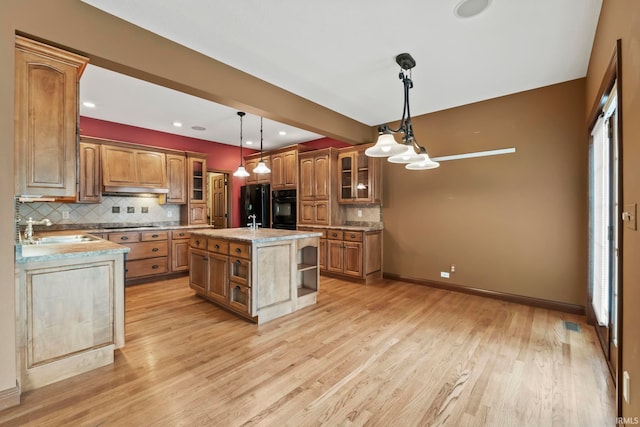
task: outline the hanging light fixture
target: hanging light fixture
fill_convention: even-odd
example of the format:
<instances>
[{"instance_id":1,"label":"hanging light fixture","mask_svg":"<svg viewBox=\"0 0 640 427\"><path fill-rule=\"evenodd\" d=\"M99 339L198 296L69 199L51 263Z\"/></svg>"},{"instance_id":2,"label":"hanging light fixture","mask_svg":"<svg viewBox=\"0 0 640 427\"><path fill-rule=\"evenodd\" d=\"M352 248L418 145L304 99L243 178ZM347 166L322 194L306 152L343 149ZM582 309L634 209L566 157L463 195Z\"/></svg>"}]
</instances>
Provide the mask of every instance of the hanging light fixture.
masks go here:
<instances>
[{"instance_id":1,"label":"hanging light fixture","mask_svg":"<svg viewBox=\"0 0 640 427\"><path fill-rule=\"evenodd\" d=\"M271 171L267 166L263 160L263 119L261 116L260 123L260 154L261 154L259 163L257 165L253 170L254 173L259 174L266 174L271 172Z\"/></svg>"},{"instance_id":2,"label":"hanging light fixture","mask_svg":"<svg viewBox=\"0 0 640 427\"><path fill-rule=\"evenodd\" d=\"M245 169L243 163L243 151L242 140L243 142L242 133L242 121L243 117L245 114L245 112L237 112L237 114L240 118L240 164L238 168L233 174L234 176L239 177L246 177L250 175Z\"/></svg>"},{"instance_id":3,"label":"hanging light fixture","mask_svg":"<svg viewBox=\"0 0 640 427\"><path fill-rule=\"evenodd\" d=\"M402 53L396 56L396 61L400 68L399 79L402 80L404 88L404 99L402 116L398 129L392 129L386 124L379 127L379 137L375 145L368 148L365 152L366 155L372 157L389 157L388 161L394 163L400 163L407 164L406 168L412 170L423 170L437 168L440 164L430 159L425 148L418 143L413 132L409 101L409 90L414 87L411 78L411 69L415 67L416 63L412 56L407 53ZM399 132L403 133L402 144L397 143L393 135Z\"/></svg>"}]
</instances>

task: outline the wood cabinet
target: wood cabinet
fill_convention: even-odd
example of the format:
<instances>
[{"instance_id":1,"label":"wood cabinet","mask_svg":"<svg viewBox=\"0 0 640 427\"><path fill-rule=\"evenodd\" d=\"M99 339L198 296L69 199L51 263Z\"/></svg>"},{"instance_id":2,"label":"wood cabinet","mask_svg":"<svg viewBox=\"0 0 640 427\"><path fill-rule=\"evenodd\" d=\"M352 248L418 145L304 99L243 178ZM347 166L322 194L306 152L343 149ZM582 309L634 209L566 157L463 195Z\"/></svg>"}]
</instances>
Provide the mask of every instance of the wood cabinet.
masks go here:
<instances>
[{"instance_id":1,"label":"wood cabinet","mask_svg":"<svg viewBox=\"0 0 640 427\"><path fill-rule=\"evenodd\" d=\"M359 231L348 229L326 229L326 268L321 271L342 276L346 276L364 281L380 278L382 274L382 230L368 231Z\"/></svg>"},{"instance_id":2,"label":"wood cabinet","mask_svg":"<svg viewBox=\"0 0 640 427\"><path fill-rule=\"evenodd\" d=\"M189 248L190 232L183 230L172 230L170 235L171 239L170 264L170 271L173 272L189 271Z\"/></svg>"},{"instance_id":3,"label":"wood cabinet","mask_svg":"<svg viewBox=\"0 0 640 427\"><path fill-rule=\"evenodd\" d=\"M185 204L187 201L187 164L185 155L179 154L166 154L167 180L168 188L168 192L166 196L166 203L179 204Z\"/></svg>"},{"instance_id":4,"label":"wood cabinet","mask_svg":"<svg viewBox=\"0 0 640 427\"><path fill-rule=\"evenodd\" d=\"M298 150L295 148L290 148L283 151L270 152L271 167L271 186L272 190L291 189L297 189L298 163Z\"/></svg>"},{"instance_id":5,"label":"wood cabinet","mask_svg":"<svg viewBox=\"0 0 640 427\"><path fill-rule=\"evenodd\" d=\"M15 195L43 195L66 201L76 201L77 124L78 120L78 81L89 59L16 35L15 56L15 91L14 95L15 109L14 153L15 169Z\"/></svg>"},{"instance_id":6,"label":"wood cabinet","mask_svg":"<svg viewBox=\"0 0 640 427\"><path fill-rule=\"evenodd\" d=\"M271 173L263 174L257 174L253 172L254 169L258 164L260 160L260 154L259 153L249 156L245 157L245 169L250 174L246 178L246 184L270 184L271 180ZM262 158L265 164L271 169L271 163L269 155L263 154Z\"/></svg>"},{"instance_id":7,"label":"wood cabinet","mask_svg":"<svg viewBox=\"0 0 640 427\"><path fill-rule=\"evenodd\" d=\"M208 224L207 200L207 188L206 184L207 168L206 155L198 153L192 153L188 152L186 157L187 165L187 174L188 192L187 203L181 206L181 223L184 225L204 225Z\"/></svg>"},{"instance_id":8,"label":"wood cabinet","mask_svg":"<svg viewBox=\"0 0 640 427\"><path fill-rule=\"evenodd\" d=\"M145 231L141 232L115 232L109 234L108 239L110 241L122 244L130 248L126 258L125 275L126 280L142 278L148 276L154 276L168 273L169 269L168 258L169 252L168 231Z\"/></svg>"},{"instance_id":9,"label":"wood cabinet","mask_svg":"<svg viewBox=\"0 0 640 427\"><path fill-rule=\"evenodd\" d=\"M124 321L123 252L112 252L108 254L85 253L83 257L59 257L43 261L31 261L21 260L16 263L16 297L17 367L22 391L30 390L112 363L114 359L114 349L123 347L125 342Z\"/></svg>"},{"instance_id":10,"label":"wood cabinet","mask_svg":"<svg viewBox=\"0 0 640 427\"><path fill-rule=\"evenodd\" d=\"M101 150L99 144L88 142L81 141L79 145L78 190L77 203L100 203L102 200L102 187L100 154Z\"/></svg>"},{"instance_id":11,"label":"wood cabinet","mask_svg":"<svg viewBox=\"0 0 640 427\"><path fill-rule=\"evenodd\" d=\"M335 181L330 178L335 170L337 157L335 149L330 148L307 152L299 153L299 182L298 223L302 225L331 225L341 222L342 212L336 204Z\"/></svg>"},{"instance_id":12,"label":"wood cabinet","mask_svg":"<svg viewBox=\"0 0 640 427\"><path fill-rule=\"evenodd\" d=\"M360 147L356 149L349 148L341 150L338 156L338 174L337 179L339 183L338 202L348 204L369 204L380 203L381 177L381 158L370 158L365 155L364 151L367 147Z\"/></svg>"},{"instance_id":13,"label":"wood cabinet","mask_svg":"<svg viewBox=\"0 0 640 427\"><path fill-rule=\"evenodd\" d=\"M113 145L103 144L101 148L102 172L105 191L112 192L167 193L166 162L166 153L147 150L121 145Z\"/></svg>"}]
</instances>

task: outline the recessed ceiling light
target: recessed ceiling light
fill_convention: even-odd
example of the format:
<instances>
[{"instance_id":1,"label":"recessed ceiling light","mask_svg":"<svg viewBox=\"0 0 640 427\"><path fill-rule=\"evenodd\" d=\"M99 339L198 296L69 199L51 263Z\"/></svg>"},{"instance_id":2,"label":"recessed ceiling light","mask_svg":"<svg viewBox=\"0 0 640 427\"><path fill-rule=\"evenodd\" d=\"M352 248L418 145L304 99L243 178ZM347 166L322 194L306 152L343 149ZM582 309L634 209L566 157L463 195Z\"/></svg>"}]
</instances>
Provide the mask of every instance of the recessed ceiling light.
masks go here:
<instances>
[{"instance_id":1,"label":"recessed ceiling light","mask_svg":"<svg viewBox=\"0 0 640 427\"><path fill-rule=\"evenodd\" d=\"M244 143L247 145L253 145L253 142L249 140L248 140Z\"/></svg>"},{"instance_id":2,"label":"recessed ceiling light","mask_svg":"<svg viewBox=\"0 0 640 427\"><path fill-rule=\"evenodd\" d=\"M198 131L202 131L206 130L206 128L202 126L197 126L198 125L190 127L194 130Z\"/></svg>"},{"instance_id":3,"label":"recessed ceiling light","mask_svg":"<svg viewBox=\"0 0 640 427\"><path fill-rule=\"evenodd\" d=\"M491 2L491 0L463 0L454 8L454 14L459 17L463 18L467 18L475 16L481 13L487 9Z\"/></svg>"},{"instance_id":4,"label":"recessed ceiling light","mask_svg":"<svg viewBox=\"0 0 640 427\"><path fill-rule=\"evenodd\" d=\"M88 108L94 108L97 106L94 103L86 101L87 102L83 102L83 106L87 107Z\"/></svg>"},{"instance_id":5,"label":"recessed ceiling light","mask_svg":"<svg viewBox=\"0 0 640 427\"><path fill-rule=\"evenodd\" d=\"M176 121L174 123L173 121L173 126L176 127L181 127L184 125L180 122Z\"/></svg>"},{"instance_id":6,"label":"recessed ceiling light","mask_svg":"<svg viewBox=\"0 0 640 427\"><path fill-rule=\"evenodd\" d=\"M287 134L287 132L285 131L279 131L279 135L283 136Z\"/></svg>"}]
</instances>

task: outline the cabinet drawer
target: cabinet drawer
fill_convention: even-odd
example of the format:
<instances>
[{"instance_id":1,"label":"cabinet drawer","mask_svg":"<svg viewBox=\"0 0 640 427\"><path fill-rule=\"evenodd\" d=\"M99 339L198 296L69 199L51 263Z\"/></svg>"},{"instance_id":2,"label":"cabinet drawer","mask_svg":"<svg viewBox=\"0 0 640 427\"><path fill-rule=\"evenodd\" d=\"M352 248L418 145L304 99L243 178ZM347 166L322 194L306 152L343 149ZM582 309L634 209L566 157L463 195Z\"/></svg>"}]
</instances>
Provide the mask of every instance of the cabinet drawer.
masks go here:
<instances>
[{"instance_id":1,"label":"cabinet drawer","mask_svg":"<svg viewBox=\"0 0 640 427\"><path fill-rule=\"evenodd\" d=\"M191 236L190 239L190 245L192 248L196 248L206 250L207 248L207 239L206 237L198 236Z\"/></svg>"},{"instance_id":2,"label":"cabinet drawer","mask_svg":"<svg viewBox=\"0 0 640 427\"><path fill-rule=\"evenodd\" d=\"M191 235L191 233L187 231L183 230L172 230L171 233L171 238L174 239L189 239Z\"/></svg>"},{"instance_id":3,"label":"cabinet drawer","mask_svg":"<svg viewBox=\"0 0 640 427\"><path fill-rule=\"evenodd\" d=\"M238 258L234 257L230 257L230 280L236 282L244 286L251 287L251 262L245 259Z\"/></svg>"},{"instance_id":4,"label":"cabinet drawer","mask_svg":"<svg viewBox=\"0 0 640 427\"><path fill-rule=\"evenodd\" d=\"M160 241L158 242L141 242L129 244L126 246L130 247L130 251L125 258L128 260L135 260L145 258L160 257L168 255L168 241Z\"/></svg>"},{"instance_id":5,"label":"cabinet drawer","mask_svg":"<svg viewBox=\"0 0 640 427\"><path fill-rule=\"evenodd\" d=\"M229 304L232 308L238 311L243 313L250 314L251 308L251 290L247 287L230 281L229 286L229 296L230 294Z\"/></svg>"},{"instance_id":6,"label":"cabinet drawer","mask_svg":"<svg viewBox=\"0 0 640 427\"><path fill-rule=\"evenodd\" d=\"M207 248L208 251L216 253L224 254L228 254L229 252L229 242L224 240L214 239L208 239Z\"/></svg>"},{"instance_id":7,"label":"cabinet drawer","mask_svg":"<svg viewBox=\"0 0 640 427\"><path fill-rule=\"evenodd\" d=\"M346 241L350 241L361 242L363 239L363 232L359 231L349 231L347 230L343 232L343 239Z\"/></svg>"},{"instance_id":8,"label":"cabinet drawer","mask_svg":"<svg viewBox=\"0 0 640 427\"><path fill-rule=\"evenodd\" d=\"M120 233L110 233L108 236L108 240L114 242L119 243L123 243L140 242L140 232L122 232Z\"/></svg>"},{"instance_id":9,"label":"cabinet drawer","mask_svg":"<svg viewBox=\"0 0 640 427\"><path fill-rule=\"evenodd\" d=\"M132 261L127 260L125 268L126 268L126 279L130 279L138 277L160 274L167 273L168 271L168 257L163 257L144 259Z\"/></svg>"},{"instance_id":10,"label":"cabinet drawer","mask_svg":"<svg viewBox=\"0 0 640 427\"><path fill-rule=\"evenodd\" d=\"M251 255L251 248L250 244L234 242L230 242L229 253L230 254L238 257L250 259Z\"/></svg>"},{"instance_id":11,"label":"cabinet drawer","mask_svg":"<svg viewBox=\"0 0 640 427\"><path fill-rule=\"evenodd\" d=\"M146 241L167 240L168 238L168 232L166 231L148 231L144 232L141 232L141 241Z\"/></svg>"},{"instance_id":12,"label":"cabinet drawer","mask_svg":"<svg viewBox=\"0 0 640 427\"><path fill-rule=\"evenodd\" d=\"M327 232L327 237L328 239L337 240L343 240L343 236L344 234L342 230L328 229Z\"/></svg>"}]
</instances>

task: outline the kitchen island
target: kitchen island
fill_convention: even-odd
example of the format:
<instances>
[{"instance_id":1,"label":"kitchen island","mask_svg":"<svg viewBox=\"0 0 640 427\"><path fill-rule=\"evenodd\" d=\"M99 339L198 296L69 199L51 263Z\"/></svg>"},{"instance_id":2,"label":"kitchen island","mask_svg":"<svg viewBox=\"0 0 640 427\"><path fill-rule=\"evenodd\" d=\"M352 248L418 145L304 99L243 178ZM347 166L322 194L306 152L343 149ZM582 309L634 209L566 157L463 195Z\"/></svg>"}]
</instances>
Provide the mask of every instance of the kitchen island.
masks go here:
<instances>
[{"instance_id":1,"label":"kitchen island","mask_svg":"<svg viewBox=\"0 0 640 427\"><path fill-rule=\"evenodd\" d=\"M199 230L191 232L190 247L190 286L203 298L259 324L266 322L311 305L315 304L319 287L319 254L318 250L320 233L271 229L232 228L234 229L221 229Z\"/></svg>"}]
</instances>

